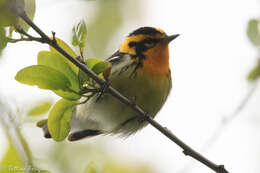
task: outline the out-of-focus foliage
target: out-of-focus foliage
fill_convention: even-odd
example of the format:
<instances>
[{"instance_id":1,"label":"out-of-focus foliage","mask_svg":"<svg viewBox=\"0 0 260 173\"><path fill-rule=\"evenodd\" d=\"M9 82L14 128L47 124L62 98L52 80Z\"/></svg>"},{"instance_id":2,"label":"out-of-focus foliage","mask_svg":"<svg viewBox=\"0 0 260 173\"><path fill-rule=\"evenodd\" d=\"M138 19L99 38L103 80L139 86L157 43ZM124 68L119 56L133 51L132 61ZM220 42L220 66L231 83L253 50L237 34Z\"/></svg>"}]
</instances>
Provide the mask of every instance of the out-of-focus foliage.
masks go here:
<instances>
[{"instance_id":1,"label":"out-of-focus foliage","mask_svg":"<svg viewBox=\"0 0 260 173\"><path fill-rule=\"evenodd\" d=\"M258 46L260 46L260 37L259 28L258 24L259 26L259 21L255 19L251 19L248 23L247 33L248 37L253 45Z\"/></svg>"},{"instance_id":2,"label":"out-of-focus foliage","mask_svg":"<svg viewBox=\"0 0 260 173\"><path fill-rule=\"evenodd\" d=\"M17 28L22 29L26 32L28 31L29 27L23 20L16 16L15 12L17 9L22 10L24 10L31 20L33 20L35 13L35 8L36 8L35 4L35 0L0 0L0 56L2 51L6 46L8 41L8 39L6 39L7 34L6 31L7 27L9 27L9 34L10 38L12 36L12 32Z\"/></svg>"},{"instance_id":3,"label":"out-of-focus foliage","mask_svg":"<svg viewBox=\"0 0 260 173\"><path fill-rule=\"evenodd\" d=\"M248 76L248 80L250 81L254 81L258 79L260 75L260 62L257 62L259 63L255 66L257 67L255 67L249 72Z\"/></svg>"},{"instance_id":4,"label":"out-of-focus foliage","mask_svg":"<svg viewBox=\"0 0 260 173\"><path fill-rule=\"evenodd\" d=\"M121 12L121 7L124 3L124 1L118 0L98 0L100 1L96 1L97 5L97 7L95 17L92 21L92 22L88 24L88 44L93 52L93 55L95 55L95 57L104 57L104 51L107 45L114 35L122 25L123 24L123 20Z\"/></svg>"},{"instance_id":5,"label":"out-of-focus foliage","mask_svg":"<svg viewBox=\"0 0 260 173\"><path fill-rule=\"evenodd\" d=\"M3 172L10 172L15 171L20 172L16 170L14 169L23 169L28 166L33 167L32 162L32 157L30 149L27 142L24 138L20 130L17 126L17 125L13 119L14 119L13 115L9 112L11 111L9 106L5 104L0 99L0 106L1 112L0 123L2 128L3 126L3 130L8 140L8 145L7 150L3 157L1 158L0 163L0 171ZM21 172L26 172L25 170L21 170ZM17 113L17 117L21 114Z\"/></svg>"},{"instance_id":6,"label":"out-of-focus foliage","mask_svg":"<svg viewBox=\"0 0 260 173\"><path fill-rule=\"evenodd\" d=\"M72 45L76 47L79 47L81 54L82 54L84 50L86 45L87 33L87 27L84 20L81 20L80 22L73 27L72 32L73 33L72 38Z\"/></svg>"},{"instance_id":7,"label":"out-of-focus foliage","mask_svg":"<svg viewBox=\"0 0 260 173\"><path fill-rule=\"evenodd\" d=\"M25 2L25 4L24 9L29 18L32 20L34 19L36 7L35 0L24 0ZM22 28L23 30L27 32L29 29L29 25L25 23L22 19L19 19L18 22L18 26Z\"/></svg>"},{"instance_id":8,"label":"out-of-focus foliage","mask_svg":"<svg viewBox=\"0 0 260 173\"><path fill-rule=\"evenodd\" d=\"M146 167L142 165L130 165L123 163L119 163L121 162L110 159L112 160L107 159L109 160L102 161L102 165L99 166L93 162L90 162L87 167L84 173L153 173L154 171L150 168Z\"/></svg>"},{"instance_id":9,"label":"out-of-focus foliage","mask_svg":"<svg viewBox=\"0 0 260 173\"><path fill-rule=\"evenodd\" d=\"M122 163L114 161L108 161L103 165L103 169L102 173L154 173L154 172L151 168L141 165L129 165Z\"/></svg>"},{"instance_id":10,"label":"out-of-focus foliage","mask_svg":"<svg viewBox=\"0 0 260 173\"><path fill-rule=\"evenodd\" d=\"M247 34L249 39L254 46L256 46L258 53L260 50L259 51L260 42L260 38L259 25L259 21L255 19L251 19L250 21L249 19L247 30ZM257 64L255 66L249 73L247 77L248 81L252 82L257 80L260 76L260 60L258 60Z\"/></svg>"},{"instance_id":11,"label":"out-of-focus foliage","mask_svg":"<svg viewBox=\"0 0 260 173\"><path fill-rule=\"evenodd\" d=\"M6 46L7 44L6 33L5 28L1 27L0 28L0 56L2 51Z\"/></svg>"},{"instance_id":12,"label":"out-of-focus foliage","mask_svg":"<svg viewBox=\"0 0 260 173\"><path fill-rule=\"evenodd\" d=\"M27 24L16 16L15 11L20 11L24 10L30 19L33 20L35 13L35 8L36 8L35 4L35 0L0 0L0 26L14 26L14 25L23 29L26 31L28 31L29 27Z\"/></svg>"},{"instance_id":13,"label":"out-of-focus foliage","mask_svg":"<svg viewBox=\"0 0 260 173\"><path fill-rule=\"evenodd\" d=\"M2 160L0 164L0 172L3 173L9 173L13 171L18 171L14 169L20 169L25 168L24 160L21 158L17 151L14 147L12 143L10 143L8 147L7 151L2 159ZM24 170L19 170L19 172L27 172Z\"/></svg>"},{"instance_id":14,"label":"out-of-focus foliage","mask_svg":"<svg viewBox=\"0 0 260 173\"><path fill-rule=\"evenodd\" d=\"M128 162L122 158L117 158L113 155L108 154L104 149L103 145L100 143L95 143L95 145L87 143L74 143L73 145L70 143L60 142L62 143L56 143L49 148L46 152L48 160L45 164L52 168L55 173L69 173L73 172L84 173L156 173L152 168L145 164L143 164L137 161L135 162ZM72 157L76 155L78 157Z\"/></svg>"},{"instance_id":15,"label":"out-of-focus foliage","mask_svg":"<svg viewBox=\"0 0 260 173\"><path fill-rule=\"evenodd\" d=\"M94 162L90 162L87 167L85 171L83 172L86 173L101 173L100 168L98 168L98 167Z\"/></svg>"},{"instance_id":16,"label":"out-of-focus foliage","mask_svg":"<svg viewBox=\"0 0 260 173\"><path fill-rule=\"evenodd\" d=\"M17 16L13 13L13 9L14 9L19 6L19 8L24 8L24 1L22 0L16 2L16 0L0 0L0 26L9 26L15 24L17 21Z\"/></svg>"},{"instance_id":17,"label":"out-of-focus foliage","mask_svg":"<svg viewBox=\"0 0 260 173\"><path fill-rule=\"evenodd\" d=\"M43 101L39 102L33 107L28 111L27 115L30 116L35 116L42 115L46 113L47 113L51 106L52 106L53 102L49 100L45 100L47 101Z\"/></svg>"}]
</instances>

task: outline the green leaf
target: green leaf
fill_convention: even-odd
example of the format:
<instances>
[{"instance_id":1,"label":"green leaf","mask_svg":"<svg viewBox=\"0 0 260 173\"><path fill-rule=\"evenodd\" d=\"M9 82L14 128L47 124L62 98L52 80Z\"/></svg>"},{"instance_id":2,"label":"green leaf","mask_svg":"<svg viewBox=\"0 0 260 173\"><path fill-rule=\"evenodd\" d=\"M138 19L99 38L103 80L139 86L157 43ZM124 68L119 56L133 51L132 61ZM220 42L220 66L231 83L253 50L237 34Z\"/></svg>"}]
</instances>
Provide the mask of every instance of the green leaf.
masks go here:
<instances>
[{"instance_id":1,"label":"green leaf","mask_svg":"<svg viewBox=\"0 0 260 173\"><path fill-rule=\"evenodd\" d=\"M72 32L73 33L72 40L72 44L73 46L77 46L79 47L81 52L83 52L86 45L87 33L87 28L84 20L81 20L78 24L73 27Z\"/></svg>"},{"instance_id":2,"label":"green leaf","mask_svg":"<svg viewBox=\"0 0 260 173\"><path fill-rule=\"evenodd\" d=\"M40 65L34 65L25 68L21 70L16 74L15 79L19 82L25 84L34 86L35 85L42 89L57 90L70 91L70 88L71 84L68 78L62 73L56 70L46 66Z\"/></svg>"},{"instance_id":3,"label":"green leaf","mask_svg":"<svg viewBox=\"0 0 260 173\"><path fill-rule=\"evenodd\" d=\"M252 82L256 80L260 77L260 63L258 63L258 65L249 72L247 79Z\"/></svg>"},{"instance_id":4,"label":"green leaf","mask_svg":"<svg viewBox=\"0 0 260 173\"><path fill-rule=\"evenodd\" d=\"M59 46L62 48L73 57L76 58L78 55L73 51L71 47L62 40L56 37L55 38ZM59 52L54 49L54 48L50 46L51 47L49 47L51 52L55 52L61 54Z\"/></svg>"},{"instance_id":5,"label":"green leaf","mask_svg":"<svg viewBox=\"0 0 260 173\"><path fill-rule=\"evenodd\" d=\"M61 141L65 139L68 135L70 130L70 121L73 109L77 103L63 99L61 99L55 104L50 113L48 119L48 128L50 133L52 137L55 141Z\"/></svg>"},{"instance_id":6,"label":"green leaf","mask_svg":"<svg viewBox=\"0 0 260 173\"><path fill-rule=\"evenodd\" d=\"M81 89L83 89L83 87L85 83L89 78L89 77L84 71L80 70L79 71L78 77Z\"/></svg>"},{"instance_id":7,"label":"green leaf","mask_svg":"<svg viewBox=\"0 0 260 173\"><path fill-rule=\"evenodd\" d=\"M249 39L253 45L258 46L260 45L260 36L258 24L259 24L258 20L254 19L251 19L248 23L247 34Z\"/></svg>"},{"instance_id":8,"label":"green leaf","mask_svg":"<svg viewBox=\"0 0 260 173\"><path fill-rule=\"evenodd\" d=\"M100 62L94 65L92 69L92 71L96 73L97 74L99 74L103 72L112 65L108 62L103 61L101 62Z\"/></svg>"},{"instance_id":9,"label":"green leaf","mask_svg":"<svg viewBox=\"0 0 260 173\"><path fill-rule=\"evenodd\" d=\"M0 27L0 56L2 51L6 46L7 44L6 33L5 29L2 27Z\"/></svg>"},{"instance_id":10,"label":"green leaf","mask_svg":"<svg viewBox=\"0 0 260 173\"><path fill-rule=\"evenodd\" d=\"M37 60L38 65L44 65L52 68L64 74L70 81L71 85L71 89L77 92L80 90L78 76L74 70L75 66L72 64L60 54L56 53L57 52L42 51L38 53ZM80 98L81 96L77 94L72 92L56 91L55 92L56 94L64 98L72 100L76 100Z\"/></svg>"},{"instance_id":11,"label":"green leaf","mask_svg":"<svg viewBox=\"0 0 260 173\"><path fill-rule=\"evenodd\" d=\"M27 115L30 116L36 116L41 115L47 113L52 105L52 101L42 101L38 103L28 111Z\"/></svg>"},{"instance_id":12,"label":"green leaf","mask_svg":"<svg viewBox=\"0 0 260 173\"><path fill-rule=\"evenodd\" d=\"M100 72L100 71L103 72L102 70L104 70L110 66L110 63L104 61L104 60L96 58L89 58L85 60L85 63L88 68L92 70L97 74L101 73ZM79 75L78 75L80 86L81 86L87 82L87 81L92 82L91 78L84 72L80 70L79 71Z\"/></svg>"},{"instance_id":13,"label":"green leaf","mask_svg":"<svg viewBox=\"0 0 260 173\"><path fill-rule=\"evenodd\" d=\"M123 18L122 11L121 9L122 5L126 5L126 2L121 0L100 0L96 1L96 8L94 17L88 25L88 30L92 32L88 36L88 44L91 45L91 51L95 56L100 57L104 57L105 53L105 49L115 34L118 34L119 29L123 24L124 19ZM133 1L135 13L132 13L133 16L135 16L138 9L140 5L139 6L140 1L135 1L134 3ZM128 16L128 20L132 20L130 16ZM132 10L130 6L129 7L128 10ZM128 3L129 6L131 3ZM140 18L141 16L137 17Z\"/></svg>"},{"instance_id":14,"label":"green leaf","mask_svg":"<svg viewBox=\"0 0 260 173\"><path fill-rule=\"evenodd\" d=\"M74 101L79 99L82 97L78 94L73 92L58 90L56 90L52 92L54 92L54 93L63 98L69 100L73 101L74 99Z\"/></svg>"},{"instance_id":15,"label":"green leaf","mask_svg":"<svg viewBox=\"0 0 260 173\"><path fill-rule=\"evenodd\" d=\"M73 51L69 45L68 45L62 40L56 37L55 38L59 46L62 48L69 54L73 57L75 58L79 56ZM54 48L50 46L50 48L49 46L51 52L55 52L59 54L66 59L67 62L71 67L75 73L77 75L78 75L78 71L79 71L78 67L71 62L65 57L60 53L54 49Z\"/></svg>"},{"instance_id":16,"label":"green leaf","mask_svg":"<svg viewBox=\"0 0 260 173\"><path fill-rule=\"evenodd\" d=\"M94 66L95 65L100 62L103 62L103 60L98 58L89 58L85 60L85 63L89 69L92 69Z\"/></svg>"},{"instance_id":17,"label":"green leaf","mask_svg":"<svg viewBox=\"0 0 260 173\"><path fill-rule=\"evenodd\" d=\"M77 75L75 71L72 69L74 68L63 56L59 54L54 52L45 51L41 51L38 53L37 60L37 64L40 65L44 65L52 68L64 74L70 81L72 86L71 88L77 91L79 90L79 85Z\"/></svg>"}]
</instances>

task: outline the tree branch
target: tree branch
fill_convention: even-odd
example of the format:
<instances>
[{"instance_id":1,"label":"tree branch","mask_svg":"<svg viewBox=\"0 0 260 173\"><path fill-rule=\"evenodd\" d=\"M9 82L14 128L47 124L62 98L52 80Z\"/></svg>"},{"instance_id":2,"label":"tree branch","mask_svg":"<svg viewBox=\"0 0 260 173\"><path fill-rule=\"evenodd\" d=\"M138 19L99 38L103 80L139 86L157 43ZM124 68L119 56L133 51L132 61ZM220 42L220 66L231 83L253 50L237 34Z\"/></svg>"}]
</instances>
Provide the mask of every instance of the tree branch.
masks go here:
<instances>
[{"instance_id":1,"label":"tree branch","mask_svg":"<svg viewBox=\"0 0 260 173\"><path fill-rule=\"evenodd\" d=\"M32 38L25 38L15 39L7 37L7 42L11 43L15 43L23 41L34 41L41 42L41 40L43 39L34 37Z\"/></svg>"},{"instance_id":2,"label":"tree branch","mask_svg":"<svg viewBox=\"0 0 260 173\"><path fill-rule=\"evenodd\" d=\"M162 126L157 122L150 117L149 114L142 109L137 105L132 103L134 102L133 101L127 98L120 93L109 85L107 86L106 87L106 92L110 94L119 100L133 109L140 117L141 118L148 122L155 128L158 130L176 144L183 149L184 154L192 157L218 173L228 173L228 172L224 167L224 165L218 165L209 160L194 150L182 141L167 129ZM104 81L95 74L95 73L90 70L83 64L78 60L70 55L63 49L58 45L55 39L55 37L51 39L36 25L32 22L26 14L25 12L20 12L20 14L18 10L17 15L19 16L31 27L40 35L42 40L40 41L39 42L48 44L58 51L75 65L87 74L97 82L100 86L104 86L108 84ZM53 33L53 36L55 36L55 33Z\"/></svg>"}]
</instances>

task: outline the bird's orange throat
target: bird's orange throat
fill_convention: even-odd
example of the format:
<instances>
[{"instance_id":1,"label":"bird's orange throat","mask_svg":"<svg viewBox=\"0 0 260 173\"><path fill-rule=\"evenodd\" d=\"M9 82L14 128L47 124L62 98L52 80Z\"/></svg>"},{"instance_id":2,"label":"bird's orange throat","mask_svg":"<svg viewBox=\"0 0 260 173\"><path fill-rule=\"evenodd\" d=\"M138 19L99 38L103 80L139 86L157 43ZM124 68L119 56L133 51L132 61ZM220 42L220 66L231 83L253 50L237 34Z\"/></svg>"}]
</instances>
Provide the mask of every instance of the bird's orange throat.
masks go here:
<instances>
[{"instance_id":1,"label":"bird's orange throat","mask_svg":"<svg viewBox=\"0 0 260 173\"><path fill-rule=\"evenodd\" d=\"M155 47L147 50L144 54L146 58L142 61L142 67L139 69L142 71L151 75L166 75L170 73L169 64L169 55L168 44L159 44Z\"/></svg>"}]
</instances>

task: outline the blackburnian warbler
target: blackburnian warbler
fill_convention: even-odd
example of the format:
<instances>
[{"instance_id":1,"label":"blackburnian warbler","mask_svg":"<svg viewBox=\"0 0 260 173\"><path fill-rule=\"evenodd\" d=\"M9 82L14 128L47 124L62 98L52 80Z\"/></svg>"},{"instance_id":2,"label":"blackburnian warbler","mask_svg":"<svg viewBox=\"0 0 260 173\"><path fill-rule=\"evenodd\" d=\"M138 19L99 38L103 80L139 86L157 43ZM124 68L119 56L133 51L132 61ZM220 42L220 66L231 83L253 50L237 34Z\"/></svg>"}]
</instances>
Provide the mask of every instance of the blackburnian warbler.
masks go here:
<instances>
[{"instance_id":1,"label":"blackburnian warbler","mask_svg":"<svg viewBox=\"0 0 260 173\"><path fill-rule=\"evenodd\" d=\"M169 55L168 44L174 39L179 36L178 34L170 36L160 29L151 27L142 27L129 34L118 50L106 60L112 64L109 79L111 86L130 99L135 98L136 104L146 111L154 118L164 104L168 96L171 89L171 74L169 66ZM92 136L103 134L118 134L122 136L128 136L136 132L145 126L148 122L140 121L139 117L129 106L125 105L115 98L107 93L104 93L102 97L96 102L97 96L92 97L86 104L78 106L72 116L71 125L72 132L69 134L68 140L73 141Z\"/></svg>"}]
</instances>

